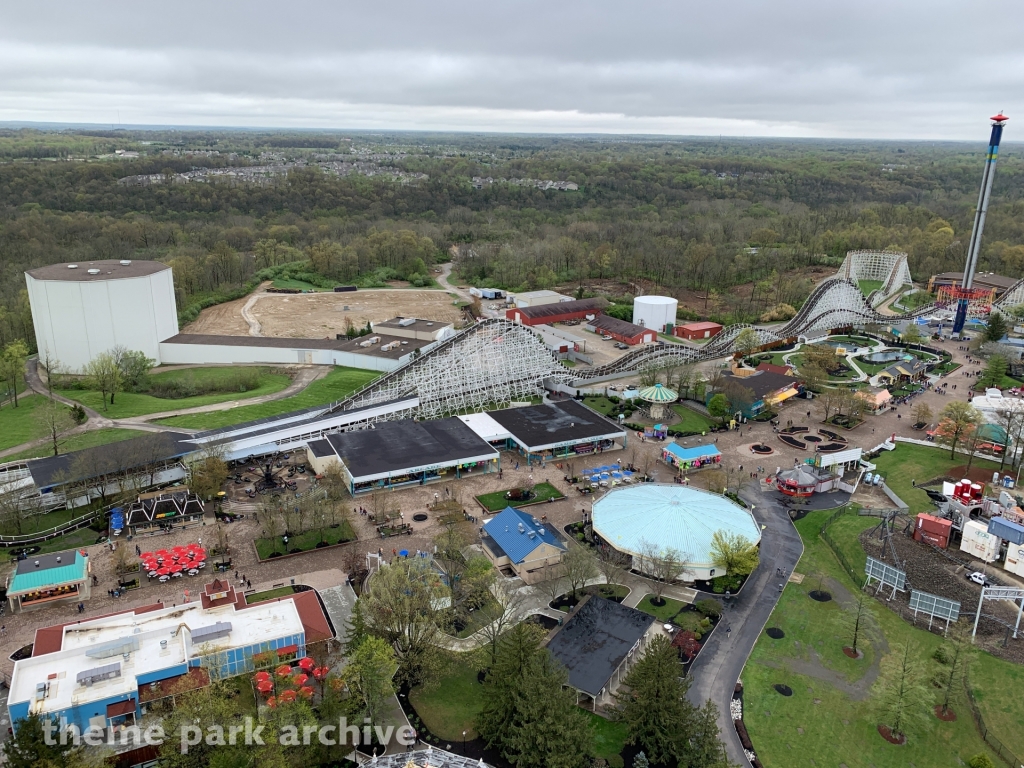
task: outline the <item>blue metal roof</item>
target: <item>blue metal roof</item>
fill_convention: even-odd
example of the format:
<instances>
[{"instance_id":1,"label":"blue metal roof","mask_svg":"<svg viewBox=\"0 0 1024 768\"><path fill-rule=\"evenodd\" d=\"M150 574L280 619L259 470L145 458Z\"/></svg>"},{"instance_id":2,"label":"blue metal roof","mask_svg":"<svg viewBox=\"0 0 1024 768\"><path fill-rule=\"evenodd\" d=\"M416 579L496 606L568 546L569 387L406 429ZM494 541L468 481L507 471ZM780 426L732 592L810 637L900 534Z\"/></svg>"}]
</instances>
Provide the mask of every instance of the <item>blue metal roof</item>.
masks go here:
<instances>
[{"instance_id":1,"label":"blue metal roof","mask_svg":"<svg viewBox=\"0 0 1024 768\"><path fill-rule=\"evenodd\" d=\"M691 461L696 459L720 455L720 451L713 445L701 445L690 448L685 448L675 443L665 445L664 450L672 454L682 461Z\"/></svg>"},{"instance_id":2,"label":"blue metal roof","mask_svg":"<svg viewBox=\"0 0 1024 768\"><path fill-rule=\"evenodd\" d=\"M484 524L485 531L509 557L512 562L521 563L543 542L564 550L563 545L551 530L538 522L528 513L510 507L506 508Z\"/></svg>"}]
</instances>

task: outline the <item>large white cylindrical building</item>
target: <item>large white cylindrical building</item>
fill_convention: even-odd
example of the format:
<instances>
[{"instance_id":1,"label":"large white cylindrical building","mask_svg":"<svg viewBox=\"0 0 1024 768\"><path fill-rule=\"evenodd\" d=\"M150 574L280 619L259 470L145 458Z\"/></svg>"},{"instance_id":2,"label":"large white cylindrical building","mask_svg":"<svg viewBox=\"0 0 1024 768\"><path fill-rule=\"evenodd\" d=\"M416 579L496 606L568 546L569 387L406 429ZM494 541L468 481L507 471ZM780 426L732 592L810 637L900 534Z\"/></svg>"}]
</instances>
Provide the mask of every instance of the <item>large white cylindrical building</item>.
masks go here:
<instances>
[{"instance_id":1,"label":"large white cylindrical building","mask_svg":"<svg viewBox=\"0 0 1024 768\"><path fill-rule=\"evenodd\" d=\"M661 332L665 331L666 324L675 324L678 306L678 301L674 298L662 296L639 296L634 299L633 314L633 323Z\"/></svg>"},{"instance_id":2,"label":"large white cylindrical building","mask_svg":"<svg viewBox=\"0 0 1024 768\"><path fill-rule=\"evenodd\" d=\"M91 262L54 264L25 272L40 359L58 360L69 372L80 372L96 356L117 346L141 351L159 363L159 342L179 333L171 267L156 261L100 260Z\"/></svg>"}]
</instances>

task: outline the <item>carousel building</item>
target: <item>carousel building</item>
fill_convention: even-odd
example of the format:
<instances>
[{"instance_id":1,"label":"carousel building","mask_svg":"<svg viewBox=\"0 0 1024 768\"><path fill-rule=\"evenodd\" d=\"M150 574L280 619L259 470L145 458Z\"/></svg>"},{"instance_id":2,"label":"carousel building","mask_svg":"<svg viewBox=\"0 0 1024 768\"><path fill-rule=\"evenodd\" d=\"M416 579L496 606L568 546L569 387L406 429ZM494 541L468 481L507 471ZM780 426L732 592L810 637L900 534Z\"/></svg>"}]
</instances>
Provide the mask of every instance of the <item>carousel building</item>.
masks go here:
<instances>
[{"instance_id":1,"label":"carousel building","mask_svg":"<svg viewBox=\"0 0 1024 768\"><path fill-rule=\"evenodd\" d=\"M837 475L825 470L809 465L798 465L792 469L779 472L775 478L775 486L783 494L792 497L809 497L816 493L826 492L834 489L837 485L839 479Z\"/></svg>"}]
</instances>

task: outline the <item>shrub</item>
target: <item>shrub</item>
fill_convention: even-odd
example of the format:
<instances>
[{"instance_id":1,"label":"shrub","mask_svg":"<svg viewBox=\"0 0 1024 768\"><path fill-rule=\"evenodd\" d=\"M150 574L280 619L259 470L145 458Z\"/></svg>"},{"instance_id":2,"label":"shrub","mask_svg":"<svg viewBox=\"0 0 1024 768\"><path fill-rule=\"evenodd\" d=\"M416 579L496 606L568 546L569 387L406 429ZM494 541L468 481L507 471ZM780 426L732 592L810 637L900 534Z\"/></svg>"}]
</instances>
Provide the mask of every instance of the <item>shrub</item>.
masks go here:
<instances>
[{"instance_id":1,"label":"shrub","mask_svg":"<svg viewBox=\"0 0 1024 768\"><path fill-rule=\"evenodd\" d=\"M699 624L702 629L706 630L711 627L712 622L710 618L704 617Z\"/></svg>"},{"instance_id":2,"label":"shrub","mask_svg":"<svg viewBox=\"0 0 1024 768\"><path fill-rule=\"evenodd\" d=\"M944 665L949 663L949 659L948 654L944 646L937 646L932 655L932 658L940 664Z\"/></svg>"},{"instance_id":3,"label":"shrub","mask_svg":"<svg viewBox=\"0 0 1024 768\"><path fill-rule=\"evenodd\" d=\"M968 762L969 768L995 768L995 765L993 761L987 753L979 753L971 758Z\"/></svg>"},{"instance_id":4,"label":"shrub","mask_svg":"<svg viewBox=\"0 0 1024 768\"><path fill-rule=\"evenodd\" d=\"M738 589L742 581L742 577L730 575L717 577L712 580L712 591L717 594L722 594L726 591L733 593Z\"/></svg>"},{"instance_id":5,"label":"shrub","mask_svg":"<svg viewBox=\"0 0 1024 768\"><path fill-rule=\"evenodd\" d=\"M620 755L610 755L607 761L609 768L624 768L624 758Z\"/></svg>"},{"instance_id":6,"label":"shrub","mask_svg":"<svg viewBox=\"0 0 1024 768\"><path fill-rule=\"evenodd\" d=\"M722 612L722 606L717 600L706 598L695 603L694 606L700 613L707 617L718 618Z\"/></svg>"}]
</instances>

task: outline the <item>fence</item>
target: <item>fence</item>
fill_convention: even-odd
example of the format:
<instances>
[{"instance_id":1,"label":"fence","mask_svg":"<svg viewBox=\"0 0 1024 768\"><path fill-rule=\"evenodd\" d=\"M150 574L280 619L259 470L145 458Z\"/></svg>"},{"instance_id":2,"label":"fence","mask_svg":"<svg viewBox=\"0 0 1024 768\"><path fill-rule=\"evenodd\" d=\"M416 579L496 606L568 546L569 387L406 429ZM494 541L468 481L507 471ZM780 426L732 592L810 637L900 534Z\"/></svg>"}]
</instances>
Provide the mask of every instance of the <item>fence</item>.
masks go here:
<instances>
[{"instance_id":1,"label":"fence","mask_svg":"<svg viewBox=\"0 0 1024 768\"><path fill-rule=\"evenodd\" d=\"M849 507L844 507L831 514L820 529L819 534L822 539L827 545L852 581L856 584L860 584L864 579L863 575L857 573L839 547L828 532L828 528L838 519L844 515L849 511Z\"/></svg>"},{"instance_id":2,"label":"fence","mask_svg":"<svg viewBox=\"0 0 1024 768\"><path fill-rule=\"evenodd\" d=\"M985 723L969 685L965 681L965 685L968 701L977 727L983 739L1001 759L1005 761L1013 768L1024 766L1024 762L1006 747L988 728Z\"/></svg>"}]
</instances>

